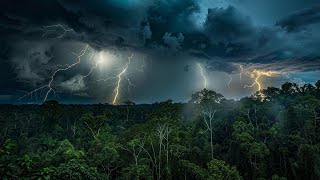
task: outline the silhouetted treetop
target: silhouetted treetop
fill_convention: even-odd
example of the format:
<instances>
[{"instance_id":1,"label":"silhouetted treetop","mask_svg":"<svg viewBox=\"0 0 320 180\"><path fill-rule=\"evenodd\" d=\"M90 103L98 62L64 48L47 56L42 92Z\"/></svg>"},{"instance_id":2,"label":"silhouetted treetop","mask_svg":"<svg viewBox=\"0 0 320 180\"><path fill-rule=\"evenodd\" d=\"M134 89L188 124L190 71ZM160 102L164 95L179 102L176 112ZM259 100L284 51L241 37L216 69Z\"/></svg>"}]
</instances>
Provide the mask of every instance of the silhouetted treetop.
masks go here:
<instances>
[{"instance_id":1,"label":"silhouetted treetop","mask_svg":"<svg viewBox=\"0 0 320 180\"><path fill-rule=\"evenodd\" d=\"M189 103L200 104L205 104L216 103L220 103L223 98L224 100L224 96L212 90L207 90L205 87L204 89L200 91L193 94L192 93L191 100L190 99Z\"/></svg>"}]
</instances>

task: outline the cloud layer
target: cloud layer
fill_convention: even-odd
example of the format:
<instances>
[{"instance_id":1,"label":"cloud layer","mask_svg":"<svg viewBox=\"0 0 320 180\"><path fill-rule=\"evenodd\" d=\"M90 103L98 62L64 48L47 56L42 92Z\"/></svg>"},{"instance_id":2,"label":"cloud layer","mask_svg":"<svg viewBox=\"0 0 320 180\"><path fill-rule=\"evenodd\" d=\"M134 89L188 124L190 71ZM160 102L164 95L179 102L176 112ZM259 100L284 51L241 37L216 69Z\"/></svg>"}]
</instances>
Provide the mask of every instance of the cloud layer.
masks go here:
<instances>
[{"instance_id":1,"label":"cloud layer","mask_svg":"<svg viewBox=\"0 0 320 180\"><path fill-rule=\"evenodd\" d=\"M288 75L303 72L318 72L320 68L320 54L317 48L320 44L320 6L313 2L305 3L303 9L298 0L287 2L287 8L284 3L279 3L280 10L274 10L273 14L263 16L257 12L257 17L244 11L253 7L265 11L264 0L259 3L248 0L233 0L214 3L210 1L182 0L178 1L156 0L138 1L140 0L120 1L111 0L103 1L98 0L88 1L58 0L38 1L34 0L22 2L15 0L0 1L0 24L1 48L0 55L2 77L9 77L1 82L2 94L6 94L13 89L28 91L46 82L54 70L54 65L74 62L74 58L67 50L77 51L87 43L94 52L107 51L114 53L124 62L131 53L136 54L136 63L132 69L141 69L145 63L144 75L136 75L132 77L140 87L136 86L135 92L122 98L132 98L142 102L150 102L152 98L157 100L174 97L178 100L184 100L188 93L202 87L191 83L198 73L195 64L199 63L203 64L208 75L212 81L212 88L223 92L227 87L222 83L228 81L229 74L234 75L240 73L239 64L244 65L249 70L257 69L265 71L278 71ZM89 65L82 66L58 76L55 83L65 93L71 90L69 84L81 82L78 91L91 89L77 74L84 74L90 70ZM97 98L102 97L101 92L113 93L113 87L87 93ZM230 97L238 97L249 93L243 93L243 83L237 82L239 88ZM223 77L223 82L219 83L215 79ZM274 14L286 14L275 18ZM283 81L288 79L279 76ZM269 1L274 4L278 2Z\"/></svg>"}]
</instances>

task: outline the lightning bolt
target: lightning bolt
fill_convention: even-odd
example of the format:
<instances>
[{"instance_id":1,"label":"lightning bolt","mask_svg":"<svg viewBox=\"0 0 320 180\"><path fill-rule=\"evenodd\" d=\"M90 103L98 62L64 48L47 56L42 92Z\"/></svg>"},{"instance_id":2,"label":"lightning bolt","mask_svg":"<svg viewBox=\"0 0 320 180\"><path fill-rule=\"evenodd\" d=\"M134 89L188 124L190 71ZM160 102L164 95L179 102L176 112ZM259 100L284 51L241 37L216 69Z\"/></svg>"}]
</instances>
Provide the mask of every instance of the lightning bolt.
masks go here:
<instances>
[{"instance_id":1,"label":"lightning bolt","mask_svg":"<svg viewBox=\"0 0 320 180\"><path fill-rule=\"evenodd\" d=\"M198 68L199 66L201 76L202 76L204 83L203 89L205 89L207 86L207 80L205 75L204 74L202 66L201 67L200 63L197 63Z\"/></svg>"},{"instance_id":2,"label":"lightning bolt","mask_svg":"<svg viewBox=\"0 0 320 180\"><path fill-rule=\"evenodd\" d=\"M275 75L279 74L279 72L273 71L265 71L253 70L251 74L250 74L253 79L254 77L254 82L250 85L245 85L244 88L249 88L247 87L251 88L256 85L258 86L258 91L261 91L262 83L260 82L260 78L263 74L263 76L271 77Z\"/></svg>"},{"instance_id":3,"label":"lightning bolt","mask_svg":"<svg viewBox=\"0 0 320 180\"><path fill-rule=\"evenodd\" d=\"M58 24L54 25L44 26L44 29L46 29L45 33L41 36L44 37L51 32L57 32L60 28L63 32L59 35L56 35L58 36L54 38L61 38L68 32L73 31L73 29L64 27L62 24Z\"/></svg>"},{"instance_id":4,"label":"lightning bolt","mask_svg":"<svg viewBox=\"0 0 320 180\"><path fill-rule=\"evenodd\" d=\"M54 72L51 77L49 83L45 85L34 90L30 92L29 92L23 96L18 99L20 101L26 97L30 96L35 95L40 91L40 93L44 91L45 90L47 90L44 97L43 101L44 103L47 99L50 93L53 92L55 95L55 91L53 87L52 86L54 79L57 73L61 72L62 71L66 71L81 63L81 58L86 52L89 46L87 45L86 45L83 50L81 50L80 54L77 54L71 51L70 52L77 57L77 61L76 62L72 64L70 64L62 65L66 67L64 67L60 68L54 71Z\"/></svg>"},{"instance_id":5,"label":"lightning bolt","mask_svg":"<svg viewBox=\"0 0 320 180\"><path fill-rule=\"evenodd\" d=\"M130 63L131 63L131 60L133 56L133 53L129 58L128 56L128 61L126 63L123 67L121 72L116 76L118 80L117 79L115 90L114 88L115 94L113 100L113 102L112 102L114 105L117 104L117 100L119 96L119 91L122 78L123 74L124 75L128 68ZM130 80L129 83L131 83Z\"/></svg>"},{"instance_id":6,"label":"lightning bolt","mask_svg":"<svg viewBox=\"0 0 320 180\"><path fill-rule=\"evenodd\" d=\"M95 64L86 75L82 76L82 79L89 77L92 73L94 69L96 69L100 63L102 63L104 60L102 53L102 52L99 53L100 57L99 60L95 62ZM94 55L92 55L90 59L90 62L91 60Z\"/></svg>"},{"instance_id":7,"label":"lightning bolt","mask_svg":"<svg viewBox=\"0 0 320 180\"><path fill-rule=\"evenodd\" d=\"M89 72L85 75L81 75L80 79L78 80L78 84L74 84L72 89L74 90L76 87L81 85L82 80L83 80L91 75L94 69L98 68L98 65L103 62L104 59L103 58L102 52L100 52L99 55L100 55L100 59L95 62L96 63L92 62L92 60L95 55L96 54L92 54L89 60L90 63L95 65L93 66L92 66Z\"/></svg>"},{"instance_id":8,"label":"lightning bolt","mask_svg":"<svg viewBox=\"0 0 320 180\"><path fill-rule=\"evenodd\" d=\"M256 85L258 85L258 89L260 92L261 88L261 85L259 81L259 79L261 75L259 71L255 70L254 69L254 73L257 75L252 74L253 79L254 77L254 82L250 85L245 85L244 88L249 88L247 87L251 88Z\"/></svg>"},{"instance_id":9,"label":"lightning bolt","mask_svg":"<svg viewBox=\"0 0 320 180\"><path fill-rule=\"evenodd\" d=\"M54 70L48 81L48 83L40 87L29 92L25 92L23 96L18 99L20 101L27 97L32 97L30 98L36 97L37 101L38 96L43 97L43 102L47 101L47 100L51 93L54 93L54 96L58 96L54 87L55 77L60 73L68 70L81 63L81 59L86 53L88 51L89 45L86 45L79 54L68 50L71 53L77 57L77 61L72 64L60 64L53 66ZM114 96L112 100L113 104L117 104L117 100L119 99L120 93L120 88L122 80L125 79L128 83L128 91L131 95L131 87L135 87L128 76L127 70L128 70L133 54L128 58L128 61L120 68L115 70L120 71L116 76L96 80L98 81L109 81L113 84L108 85L116 85L114 89ZM46 26L43 27L45 31L42 35L42 37L50 36L54 35L56 39L62 38L69 32L74 30L65 26L61 24L56 24L52 25ZM84 79L89 77L99 66L104 61L102 52L99 53L100 57L97 61L94 57L98 55L93 51L93 52L88 62L92 65L89 71L85 74L80 76L76 83L73 84L72 93L76 87L81 85ZM145 57L143 57L143 61L141 67L136 70L143 73L145 66Z\"/></svg>"}]
</instances>

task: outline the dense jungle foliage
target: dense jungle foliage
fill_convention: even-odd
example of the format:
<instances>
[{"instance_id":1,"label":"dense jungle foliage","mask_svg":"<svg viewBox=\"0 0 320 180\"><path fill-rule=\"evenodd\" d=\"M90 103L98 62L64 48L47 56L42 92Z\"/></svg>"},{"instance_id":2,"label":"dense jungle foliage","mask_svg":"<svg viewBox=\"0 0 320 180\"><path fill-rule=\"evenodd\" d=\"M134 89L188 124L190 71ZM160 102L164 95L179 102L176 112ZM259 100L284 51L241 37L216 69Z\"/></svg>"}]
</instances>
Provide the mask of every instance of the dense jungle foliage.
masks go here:
<instances>
[{"instance_id":1,"label":"dense jungle foliage","mask_svg":"<svg viewBox=\"0 0 320 180\"><path fill-rule=\"evenodd\" d=\"M210 179L214 180L267 179L277 180L294 179L304 179L313 180L320 179L320 80L315 85L307 84L301 87L293 83L284 83L281 88L270 87L238 101L225 99L221 94L205 89L192 95L188 103L174 103L170 100L163 102L146 105L136 105L128 100L118 107L106 104L88 105L63 105L54 100L48 101L41 105L0 105L0 126L1 130L0 145L0 179L137 179Z\"/></svg>"}]
</instances>

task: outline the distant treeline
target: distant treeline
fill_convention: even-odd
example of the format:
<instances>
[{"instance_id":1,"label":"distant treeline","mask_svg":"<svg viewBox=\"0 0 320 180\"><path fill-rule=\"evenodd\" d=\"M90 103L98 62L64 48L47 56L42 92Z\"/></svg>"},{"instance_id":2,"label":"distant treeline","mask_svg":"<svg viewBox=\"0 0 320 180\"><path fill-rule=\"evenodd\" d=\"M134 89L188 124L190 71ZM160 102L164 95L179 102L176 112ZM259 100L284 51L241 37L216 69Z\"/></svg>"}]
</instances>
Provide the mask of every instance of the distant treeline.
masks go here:
<instances>
[{"instance_id":1,"label":"distant treeline","mask_svg":"<svg viewBox=\"0 0 320 180\"><path fill-rule=\"evenodd\" d=\"M115 179L210 179L214 180L267 179L277 180L294 179L320 180L320 81L313 85L309 84L300 87L293 83L284 83L281 88L270 87L238 101L225 99L221 94L205 89L192 95L188 103L175 103L171 100L147 105L136 105L130 101L125 101L122 105L116 106L106 104L88 105L64 105L54 100L48 101L41 105L0 105L0 179Z\"/></svg>"}]
</instances>

